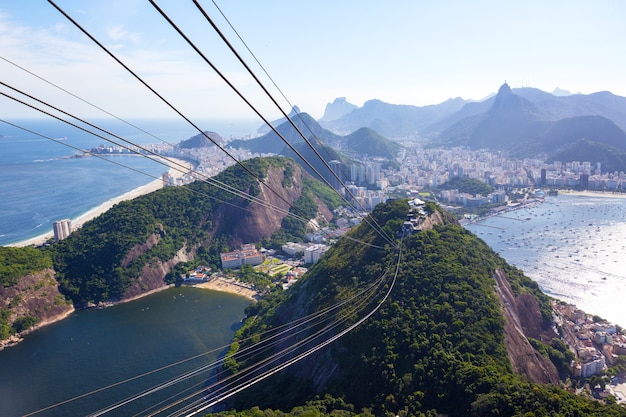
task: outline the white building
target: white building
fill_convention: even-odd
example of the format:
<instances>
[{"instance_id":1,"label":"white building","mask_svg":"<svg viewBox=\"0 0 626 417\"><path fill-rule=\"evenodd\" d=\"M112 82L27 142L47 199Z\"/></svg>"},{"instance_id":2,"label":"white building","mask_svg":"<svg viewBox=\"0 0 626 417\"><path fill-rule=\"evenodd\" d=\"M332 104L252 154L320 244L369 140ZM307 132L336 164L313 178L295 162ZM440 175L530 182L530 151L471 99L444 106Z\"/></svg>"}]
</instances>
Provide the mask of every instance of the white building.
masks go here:
<instances>
[{"instance_id":1,"label":"white building","mask_svg":"<svg viewBox=\"0 0 626 417\"><path fill-rule=\"evenodd\" d=\"M327 245L317 244L318 245L313 245L306 248L304 252L305 258L305 264L313 264L317 262L320 258L329 248Z\"/></svg>"},{"instance_id":2,"label":"white building","mask_svg":"<svg viewBox=\"0 0 626 417\"><path fill-rule=\"evenodd\" d=\"M601 374L605 364L605 359L603 355L598 355L593 360L581 364L581 377L588 377L592 375Z\"/></svg>"},{"instance_id":3,"label":"white building","mask_svg":"<svg viewBox=\"0 0 626 417\"><path fill-rule=\"evenodd\" d=\"M282 250L289 255L292 256L299 252L303 252L306 248L306 245L298 243L292 242L288 242L285 244L281 246Z\"/></svg>"},{"instance_id":4,"label":"white building","mask_svg":"<svg viewBox=\"0 0 626 417\"><path fill-rule=\"evenodd\" d=\"M63 219L53 223L53 229L55 241L59 241L69 236L72 230L71 221L70 219Z\"/></svg>"},{"instance_id":5,"label":"white building","mask_svg":"<svg viewBox=\"0 0 626 417\"><path fill-rule=\"evenodd\" d=\"M222 269L235 269L247 264L254 266L263 263L264 259L263 255L251 245L244 245L242 249L240 250L220 254L221 257Z\"/></svg>"}]
</instances>

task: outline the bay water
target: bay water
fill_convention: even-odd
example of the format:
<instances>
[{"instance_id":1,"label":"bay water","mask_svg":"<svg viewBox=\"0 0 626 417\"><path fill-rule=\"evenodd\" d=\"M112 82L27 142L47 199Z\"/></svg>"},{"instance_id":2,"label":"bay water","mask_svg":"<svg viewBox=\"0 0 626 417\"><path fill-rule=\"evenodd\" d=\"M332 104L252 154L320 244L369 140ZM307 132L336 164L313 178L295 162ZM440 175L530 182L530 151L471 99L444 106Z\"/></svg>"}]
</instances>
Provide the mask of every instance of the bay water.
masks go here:
<instances>
[{"instance_id":1,"label":"bay water","mask_svg":"<svg viewBox=\"0 0 626 417\"><path fill-rule=\"evenodd\" d=\"M102 409L135 394L213 361L224 353L235 332L239 327L249 300L235 295L197 288L182 287L168 289L134 301L107 308L80 311L61 321L43 328L29 335L18 345L0 352L0 416L6 417L27 415L34 412L36 416L84 416ZM138 413L142 414L177 392L202 389L211 377L211 372L206 372L169 389L161 391L105 414L109 416L129 416ZM201 354L197 358L70 402L64 401ZM61 404L40 412L36 412L56 404Z\"/></svg>"},{"instance_id":2,"label":"bay water","mask_svg":"<svg viewBox=\"0 0 626 417\"><path fill-rule=\"evenodd\" d=\"M465 227L481 238L505 259L538 283L543 291L554 298L576 305L588 314L597 315L618 325L626 327L626 224L626 195L618 196L607 194L589 194L579 195L564 194L546 197L544 202L538 205L509 212L470 224Z\"/></svg>"},{"instance_id":3,"label":"bay water","mask_svg":"<svg viewBox=\"0 0 626 417\"><path fill-rule=\"evenodd\" d=\"M75 158L69 157L81 153L73 148L88 149L102 145L112 145L106 140L55 120L37 119L33 120L9 120L14 124L27 128L34 133L0 122L0 245L12 244L50 232L55 221L66 218L73 219L107 201L142 185L148 184L168 170L167 166L137 155ZM132 124L141 128L144 132L117 120L99 120L94 123L125 139L141 145L152 144L161 145L178 143L198 133L193 127L181 121L165 120L132 120ZM197 122L202 129L215 131L224 137L242 137L255 130L259 123L247 120L206 120Z\"/></svg>"}]
</instances>

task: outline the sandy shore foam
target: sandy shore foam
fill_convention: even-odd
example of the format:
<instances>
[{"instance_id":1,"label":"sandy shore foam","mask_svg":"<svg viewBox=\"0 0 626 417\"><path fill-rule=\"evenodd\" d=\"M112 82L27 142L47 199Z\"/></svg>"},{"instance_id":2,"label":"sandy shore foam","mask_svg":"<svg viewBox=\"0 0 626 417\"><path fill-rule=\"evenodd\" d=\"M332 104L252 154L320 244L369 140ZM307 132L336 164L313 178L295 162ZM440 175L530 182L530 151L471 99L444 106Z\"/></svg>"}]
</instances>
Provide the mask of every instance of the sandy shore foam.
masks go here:
<instances>
[{"instance_id":1,"label":"sandy shore foam","mask_svg":"<svg viewBox=\"0 0 626 417\"><path fill-rule=\"evenodd\" d=\"M74 219L71 219L72 223L72 231L82 227L88 221L104 213L116 204L136 198L143 195L148 194L163 187L163 183L161 179L155 179L154 181L136 188L117 197L110 199L98 206L91 209ZM33 245L37 246L42 244L54 236L52 231L23 241L21 241L7 246L21 247ZM169 174L176 178L182 177L187 172L181 172L181 168L170 168ZM193 169L193 165L186 161L173 158L167 158L189 168L189 170Z\"/></svg>"}]
</instances>

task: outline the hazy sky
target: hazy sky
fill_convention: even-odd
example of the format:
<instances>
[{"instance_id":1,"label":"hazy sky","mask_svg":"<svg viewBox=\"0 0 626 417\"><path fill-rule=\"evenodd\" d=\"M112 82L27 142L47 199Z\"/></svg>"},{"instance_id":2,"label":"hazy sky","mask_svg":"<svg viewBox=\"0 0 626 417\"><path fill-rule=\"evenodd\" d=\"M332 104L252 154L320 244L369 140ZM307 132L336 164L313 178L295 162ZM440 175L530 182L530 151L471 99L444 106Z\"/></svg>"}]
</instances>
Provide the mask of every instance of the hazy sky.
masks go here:
<instances>
[{"instance_id":1,"label":"hazy sky","mask_svg":"<svg viewBox=\"0 0 626 417\"><path fill-rule=\"evenodd\" d=\"M626 97L626 1L580 1L405 1L333 0L299 1L215 0L236 29L290 101L316 118L322 117L325 104L340 96L359 106L373 98L396 104L426 105L439 103L449 98L480 99L496 91L505 80L513 87L529 86L551 92L557 87L584 94L606 90ZM176 117L173 113L44 0L0 0L0 72L2 81L85 117L103 116L95 110L49 86L5 61L9 60L121 117ZM251 111L145 0L57 0L57 4L184 113L197 118L253 118ZM180 25L205 53L270 120L280 116L206 22L190 0L158 0L158 4ZM202 5L269 88L270 83L210 1L202 0ZM0 96L0 113L5 117L30 117L35 113ZM290 107L272 86L271 90L287 112Z\"/></svg>"}]
</instances>

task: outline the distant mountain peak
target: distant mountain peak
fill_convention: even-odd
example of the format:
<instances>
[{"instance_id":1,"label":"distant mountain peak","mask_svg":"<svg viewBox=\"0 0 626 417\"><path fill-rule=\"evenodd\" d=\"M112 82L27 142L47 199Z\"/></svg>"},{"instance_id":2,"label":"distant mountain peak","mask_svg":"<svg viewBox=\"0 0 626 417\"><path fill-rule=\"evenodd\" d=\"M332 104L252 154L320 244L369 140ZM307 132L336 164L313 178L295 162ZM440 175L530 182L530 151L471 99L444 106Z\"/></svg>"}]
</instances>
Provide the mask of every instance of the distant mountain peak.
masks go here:
<instances>
[{"instance_id":1,"label":"distant mountain peak","mask_svg":"<svg viewBox=\"0 0 626 417\"><path fill-rule=\"evenodd\" d=\"M325 121L329 121L336 120L351 112L359 106L357 106L348 102L345 97L340 97L335 99L332 103L327 103L323 117L319 120Z\"/></svg>"},{"instance_id":2,"label":"distant mountain peak","mask_svg":"<svg viewBox=\"0 0 626 417\"><path fill-rule=\"evenodd\" d=\"M552 93L554 96L558 96L563 97L572 95L572 93L570 91L562 89L558 87L556 87Z\"/></svg>"},{"instance_id":3,"label":"distant mountain peak","mask_svg":"<svg viewBox=\"0 0 626 417\"><path fill-rule=\"evenodd\" d=\"M289 119L294 119L295 116L302 113L300 109L297 105L293 105L291 111L288 115ZM272 130L271 127L266 124L264 124L257 129L257 133L264 134L269 132ZM284 117L277 119L270 122L271 126L276 127L286 122L288 120Z\"/></svg>"},{"instance_id":4,"label":"distant mountain peak","mask_svg":"<svg viewBox=\"0 0 626 417\"><path fill-rule=\"evenodd\" d=\"M180 142L176 147L183 149L196 148L209 147L214 146L215 143L222 145L225 144L225 140L217 133L212 131L204 131L203 133L194 136L186 140Z\"/></svg>"},{"instance_id":5,"label":"distant mountain peak","mask_svg":"<svg viewBox=\"0 0 626 417\"><path fill-rule=\"evenodd\" d=\"M505 82L499 89L497 94L498 96L501 95L508 94L506 93L512 94L512 91L509 85Z\"/></svg>"},{"instance_id":6,"label":"distant mountain peak","mask_svg":"<svg viewBox=\"0 0 626 417\"><path fill-rule=\"evenodd\" d=\"M529 101L514 93L508 84L505 82L499 89L492 108L492 112L499 113L506 113L522 111L524 113L533 113L533 106Z\"/></svg>"},{"instance_id":7,"label":"distant mountain peak","mask_svg":"<svg viewBox=\"0 0 626 417\"><path fill-rule=\"evenodd\" d=\"M301 112L300 108L296 105L295 104L292 108L292 109L288 116L291 118L300 113L302 113Z\"/></svg>"}]
</instances>

